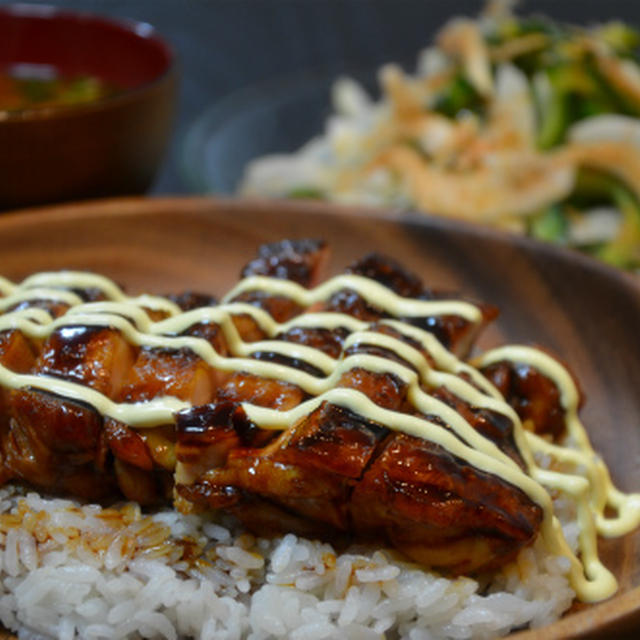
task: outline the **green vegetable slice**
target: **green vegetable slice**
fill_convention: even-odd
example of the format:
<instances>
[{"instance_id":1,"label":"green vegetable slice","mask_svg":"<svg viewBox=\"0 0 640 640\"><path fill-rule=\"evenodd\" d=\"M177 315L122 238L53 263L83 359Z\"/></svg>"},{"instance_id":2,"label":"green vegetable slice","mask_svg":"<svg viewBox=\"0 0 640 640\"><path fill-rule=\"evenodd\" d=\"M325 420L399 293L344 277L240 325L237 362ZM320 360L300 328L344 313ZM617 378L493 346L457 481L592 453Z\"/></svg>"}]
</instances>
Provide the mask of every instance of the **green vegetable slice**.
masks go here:
<instances>
[{"instance_id":1,"label":"green vegetable slice","mask_svg":"<svg viewBox=\"0 0 640 640\"><path fill-rule=\"evenodd\" d=\"M557 204L549 207L538 215L531 218L529 225L529 233L537 239L558 244L564 244L566 241L567 221L564 209L561 205Z\"/></svg>"},{"instance_id":2,"label":"green vegetable slice","mask_svg":"<svg viewBox=\"0 0 640 640\"><path fill-rule=\"evenodd\" d=\"M316 199L320 200L325 198L324 192L320 189L316 187L310 186L302 186L291 190L287 194L287 198L298 199Z\"/></svg>"},{"instance_id":3,"label":"green vegetable slice","mask_svg":"<svg viewBox=\"0 0 640 640\"><path fill-rule=\"evenodd\" d=\"M638 265L640 261L640 204L637 198L624 186L615 186L611 193L613 201L622 213L623 218L619 233L614 241L602 245L596 252L597 257L612 265L624 268L631 268Z\"/></svg>"}]
</instances>

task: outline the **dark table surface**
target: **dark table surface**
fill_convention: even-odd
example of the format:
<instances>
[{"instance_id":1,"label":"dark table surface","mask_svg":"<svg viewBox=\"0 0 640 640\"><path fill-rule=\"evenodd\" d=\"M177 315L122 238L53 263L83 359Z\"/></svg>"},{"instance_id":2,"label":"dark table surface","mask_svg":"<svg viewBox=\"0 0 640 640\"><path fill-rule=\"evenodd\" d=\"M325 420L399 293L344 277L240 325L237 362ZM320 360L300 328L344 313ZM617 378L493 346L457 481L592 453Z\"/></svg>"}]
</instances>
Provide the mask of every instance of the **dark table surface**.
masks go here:
<instances>
[{"instance_id":1,"label":"dark table surface","mask_svg":"<svg viewBox=\"0 0 640 640\"><path fill-rule=\"evenodd\" d=\"M150 22L170 42L177 55L181 80L174 134L164 162L152 189L154 194L179 194L188 192L187 184L179 173L181 146L186 132L195 119L209 106L228 94L253 83L311 68L321 68L338 73L347 68L373 68L385 62L398 61L410 69L418 51L429 43L433 35L448 17L456 14L475 15L485 4L479 0L48 0L47 4ZM640 22L640 1L632 0L531 0L519 3L521 12L543 12L559 19L586 24L615 17ZM0 0L0 5L9 4L6 0Z\"/></svg>"}]
</instances>

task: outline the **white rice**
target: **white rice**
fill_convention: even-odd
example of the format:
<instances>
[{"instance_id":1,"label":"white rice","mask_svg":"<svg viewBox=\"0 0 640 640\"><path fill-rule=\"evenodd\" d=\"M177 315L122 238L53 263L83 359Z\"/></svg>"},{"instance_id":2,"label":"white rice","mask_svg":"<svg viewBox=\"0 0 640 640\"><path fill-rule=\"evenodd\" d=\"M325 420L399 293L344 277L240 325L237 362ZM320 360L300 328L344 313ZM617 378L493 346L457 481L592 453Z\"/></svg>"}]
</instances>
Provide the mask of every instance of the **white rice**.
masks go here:
<instances>
[{"instance_id":1,"label":"white rice","mask_svg":"<svg viewBox=\"0 0 640 640\"><path fill-rule=\"evenodd\" d=\"M209 517L184 516L169 510L146 516L133 504L107 510L66 500L45 498L11 486L0 490L0 623L23 638L49 638L97 640L135 638L263 639L288 638L295 640L401 638L412 640L492 638L526 626L538 627L556 620L570 605L575 595L567 581L568 560L548 555L540 542L523 551L516 561L483 585L470 578L447 579L409 564L390 551L354 548L339 556L330 545L289 534L275 540L255 539L228 520L216 522Z\"/></svg>"}]
</instances>

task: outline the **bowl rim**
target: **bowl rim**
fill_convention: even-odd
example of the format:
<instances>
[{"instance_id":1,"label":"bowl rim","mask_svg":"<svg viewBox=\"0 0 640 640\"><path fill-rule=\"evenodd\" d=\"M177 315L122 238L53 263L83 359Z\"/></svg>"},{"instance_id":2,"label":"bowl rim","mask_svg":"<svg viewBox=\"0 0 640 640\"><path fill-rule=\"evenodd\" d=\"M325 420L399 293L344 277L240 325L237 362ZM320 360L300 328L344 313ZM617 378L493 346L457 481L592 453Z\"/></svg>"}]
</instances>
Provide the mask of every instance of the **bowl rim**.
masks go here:
<instances>
[{"instance_id":1,"label":"bowl rim","mask_svg":"<svg viewBox=\"0 0 640 640\"><path fill-rule=\"evenodd\" d=\"M115 17L80 9L71 9L48 4L31 4L23 2L13 2L5 5L0 5L0 14L16 17L32 17L44 20L54 18L69 18L101 24L106 24L141 40L154 43L161 48L167 59L167 63L164 69L150 80L118 92L114 95L102 97L85 103L29 108L12 111L0 108L0 122L14 123L47 120L101 110L134 101L141 95L154 89L177 76L177 56L174 48L155 26L148 22L125 17Z\"/></svg>"},{"instance_id":2,"label":"bowl rim","mask_svg":"<svg viewBox=\"0 0 640 640\"><path fill-rule=\"evenodd\" d=\"M311 67L288 73L274 75L256 82L246 84L223 95L218 99L204 107L189 125L179 144L178 167L180 177L191 194L212 195L223 197L233 196L234 192L215 185L203 170L202 156L203 140L208 139L210 130L224 128L231 118L237 117L240 106L249 106L258 110L264 103L264 96L268 95L270 100L282 99L300 86L310 90L325 87L330 93L337 81L342 78L352 79L360 84L369 80L377 79L378 68L361 65L347 65L335 65ZM312 132L309 139L316 136L320 132Z\"/></svg>"}]
</instances>

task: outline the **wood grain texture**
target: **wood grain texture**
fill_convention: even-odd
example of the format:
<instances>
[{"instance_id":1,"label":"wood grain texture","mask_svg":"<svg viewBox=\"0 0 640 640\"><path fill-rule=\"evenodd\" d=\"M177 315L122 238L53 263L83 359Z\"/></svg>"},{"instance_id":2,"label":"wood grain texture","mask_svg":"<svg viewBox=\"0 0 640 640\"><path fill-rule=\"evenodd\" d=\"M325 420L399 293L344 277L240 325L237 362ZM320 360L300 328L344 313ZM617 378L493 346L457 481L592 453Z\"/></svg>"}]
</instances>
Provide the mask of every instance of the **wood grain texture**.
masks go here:
<instances>
[{"instance_id":1,"label":"wood grain texture","mask_svg":"<svg viewBox=\"0 0 640 640\"><path fill-rule=\"evenodd\" d=\"M36 271L65 268L94 270L113 278L132 292L168 293L188 289L221 294L236 281L241 265L251 257L259 244L287 237L322 237L332 246L334 272L370 250L385 251L421 275L429 286L455 291L499 305L502 315L480 341L483 348L508 341L534 343L553 349L577 373L588 400L582 415L595 445L609 465L615 482L624 490L640 490L640 331L640 285L634 277L615 271L585 257L523 239L444 220L388 215L360 209L343 210L312 204L243 202L197 198L193 199L130 199L81 204L9 214L0 217L0 274L16 281ZM606 603L578 608L553 626L514 635L520 640L578 638L636 637L640 626L640 532L601 543L602 556L620 580L620 593Z\"/></svg>"}]
</instances>

